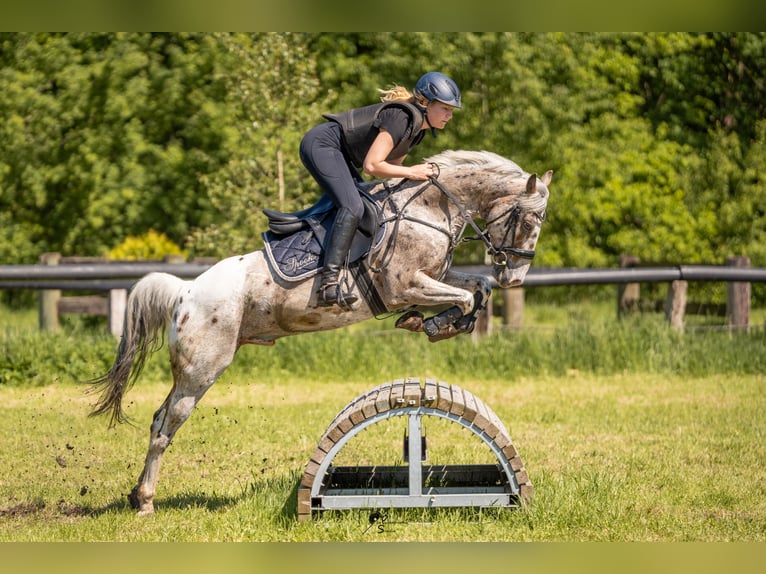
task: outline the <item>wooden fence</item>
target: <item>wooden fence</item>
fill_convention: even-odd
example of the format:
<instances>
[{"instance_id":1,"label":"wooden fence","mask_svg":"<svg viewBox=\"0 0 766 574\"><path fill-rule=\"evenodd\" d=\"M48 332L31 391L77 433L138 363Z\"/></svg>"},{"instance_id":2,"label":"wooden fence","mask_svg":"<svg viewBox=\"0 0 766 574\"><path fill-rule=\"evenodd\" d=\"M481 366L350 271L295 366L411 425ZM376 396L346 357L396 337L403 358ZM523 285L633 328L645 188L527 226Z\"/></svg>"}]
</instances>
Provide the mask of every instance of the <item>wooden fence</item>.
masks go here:
<instances>
[{"instance_id":1,"label":"wooden fence","mask_svg":"<svg viewBox=\"0 0 766 574\"><path fill-rule=\"evenodd\" d=\"M766 282L766 268L750 268L747 257L729 258L724 266L704 265L687 265L659 267L642 265L635 257L620 257L620 267L604 269L530 269L523 288L495 290L493 297L501 296L502 323L507 328L523 327L525 289L548 286L610 284L617 284L617 310L618 316L641 307L640 283L669 283L668 295L663 305L667 320L672 327L682 329L685 315L699 311L699 307L686 301L688 283L692 281L727 282L727 304L719 312L725 314L728 327L739 329L749 327L751 282ZM170 256L161 261L110 261L98 258L64 257L57 253L46 253L41 256L39 265L20 265L0 266L0 289L39 289L39 321L41 329L54 330L59 328L61 314L78 313L106 316L109 331L116 336L121 335L128 290L140 277L152 271L165 271L187 279L195 278L215 263L214 259L197 259L187 263L182 257ZM478 320L475 337L492 331L492 300ZM495 286L489 266L463 266L455 268L461 271L486 275ZM100 295L62 296L62 291L100 292Z\"/></svg>"}]
</instances>

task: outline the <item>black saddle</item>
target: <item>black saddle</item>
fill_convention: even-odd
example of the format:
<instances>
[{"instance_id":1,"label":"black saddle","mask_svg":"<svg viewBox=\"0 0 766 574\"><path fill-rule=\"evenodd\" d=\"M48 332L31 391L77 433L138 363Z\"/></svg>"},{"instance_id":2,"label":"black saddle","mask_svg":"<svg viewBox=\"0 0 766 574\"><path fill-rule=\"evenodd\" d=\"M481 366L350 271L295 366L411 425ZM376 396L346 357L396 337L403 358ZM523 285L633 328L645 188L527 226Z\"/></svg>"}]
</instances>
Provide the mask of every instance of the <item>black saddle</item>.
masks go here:
<instances>
[{"instance_id":1,"label":"black saddle","mask_svg":"<svg viewBox=\"0 0 766 574\"><path fill-rule=\"evenodd\" d=\"M280 277L288 281L300 281L316 274L323 267L323 246L327 235L332 228L338 210L329 195L323 194L316 204L306 209L292 213L284 213L269 209L262 210L268 219L269 230L263 233L266 254L273 268ZM385 229L378 226L382 212L375 199L364 190L359 189L364 205L364 214L354 238L349 253L349 263L356 262L382 241Z\"/></svg>"},{"instance_id":2,"label":"black saddle","mask_svg":"<svg viewBox=\"0 0 766 574\"><path fill-rule=\"evenodd\" d=\"M309 227L312 221L323 220L330 211L334 214L337 208L332 200L327 194L323 194L313 206L297 212L289 213L280 212L269 209L261 210L267 217L270 230L279 235L289 235ZM358 227L364 233L371 238L377 229L381 211L374 198L364 190L359 189L364 205L364 213Z\"/></svg>"}]
</instances>

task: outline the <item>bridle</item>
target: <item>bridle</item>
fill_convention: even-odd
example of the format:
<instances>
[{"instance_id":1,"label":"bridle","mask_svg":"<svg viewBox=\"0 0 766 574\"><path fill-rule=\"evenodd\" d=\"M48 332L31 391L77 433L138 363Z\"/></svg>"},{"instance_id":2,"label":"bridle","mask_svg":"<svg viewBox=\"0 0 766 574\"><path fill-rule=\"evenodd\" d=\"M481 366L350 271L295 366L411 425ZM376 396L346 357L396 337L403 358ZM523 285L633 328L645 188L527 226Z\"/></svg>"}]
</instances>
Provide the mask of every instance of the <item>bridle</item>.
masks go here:
<instances>
[{"instance_id":1,"label":"bridle","mask_svg":"<svg viewBox=\"0 0 766 574\"><path fill-rule=\"evenodd\" d=\"M487 227L486 231L481 229L471 215L454 195L437 180L440 174L439 164L431 163L437 174L428 178L430 183L438 188L458 209L467 224L471 226L477 234L476 238L483 241L496 266L508 266L510 257L515 257L531 261L535 256L535 250L520 249L512 246L515 242L518 224L522 211L518 201L500 214L486 223ZM511 234L510 247L495 247L492 243L489 233L489 226L507 217L504 225L505 231L501 244L505 245L509 234ZM545 220L543 215L540 219Z\"/></svg>"}]
</instances>

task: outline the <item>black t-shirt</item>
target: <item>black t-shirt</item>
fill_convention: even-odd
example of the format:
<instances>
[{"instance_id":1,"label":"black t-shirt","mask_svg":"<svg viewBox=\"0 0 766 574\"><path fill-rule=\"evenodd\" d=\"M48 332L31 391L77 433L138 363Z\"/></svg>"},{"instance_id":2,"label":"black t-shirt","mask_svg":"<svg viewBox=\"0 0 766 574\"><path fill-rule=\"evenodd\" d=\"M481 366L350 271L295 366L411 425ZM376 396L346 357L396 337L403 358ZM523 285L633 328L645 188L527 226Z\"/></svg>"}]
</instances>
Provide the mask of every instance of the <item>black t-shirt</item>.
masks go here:
<instances>
[{"instance_id":1,"label":"black t-shirt","mask_svg":"<svg viewBox=\"0 0 766 574\"><path fill-rule=\"evenodd\" d=\"M395 147L405 138L411 123L410 115L402 109L397 107L390 107L381 111L373 127L385 129L391 136ZM419 136L415 139L410 149L416 145L419 144L425 134L425 130L420 130Z\"/></svg>"}]
</instances>

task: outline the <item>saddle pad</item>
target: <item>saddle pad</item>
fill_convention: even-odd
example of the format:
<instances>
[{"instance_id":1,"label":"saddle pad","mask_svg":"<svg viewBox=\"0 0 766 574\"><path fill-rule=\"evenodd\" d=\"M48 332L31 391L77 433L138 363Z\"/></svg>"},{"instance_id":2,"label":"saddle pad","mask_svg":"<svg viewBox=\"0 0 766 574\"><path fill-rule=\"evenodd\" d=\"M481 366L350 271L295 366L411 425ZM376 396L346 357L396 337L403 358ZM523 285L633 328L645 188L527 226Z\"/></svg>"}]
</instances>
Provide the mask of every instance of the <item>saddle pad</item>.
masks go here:
<instances>
[{"instance_id":1,"label":"saddle pad","mask_svg":"<svg viewBox=\"0 0 766 574\"><path fill-rule=\"evenodd\" d=\"M314 225L290 235L279 235L269 230L262 234L264 242L266 255L272 267L281 278L287 281L301 281L314 275L321 269L320 262L323 253L322 244L327 231L326 227L312 221ZM315 227L320 228L321 240L315 231ZM333 218L328 218L330 225Z\"/></svg>"},{"instance_id":2,"label":"saddle pad","mask_svg":"<svg viewBox=\"0 0 766 574\"><path fill-rule=\"evenodd\" d=\"M308 228L289 235L281 235L269 230L262 234L267 259L273 270L281 279L291 282L298 282L316 275L323 267L323 244L334 222L334 211L323 216L322 222L312 217L306 220L309 224ZM386 225L382 225L379 229L374 241L357 230L349 252L349 261L353 263L365 256L371 248L376 249L385 237Z\"/></svg>"}]
</instances>

